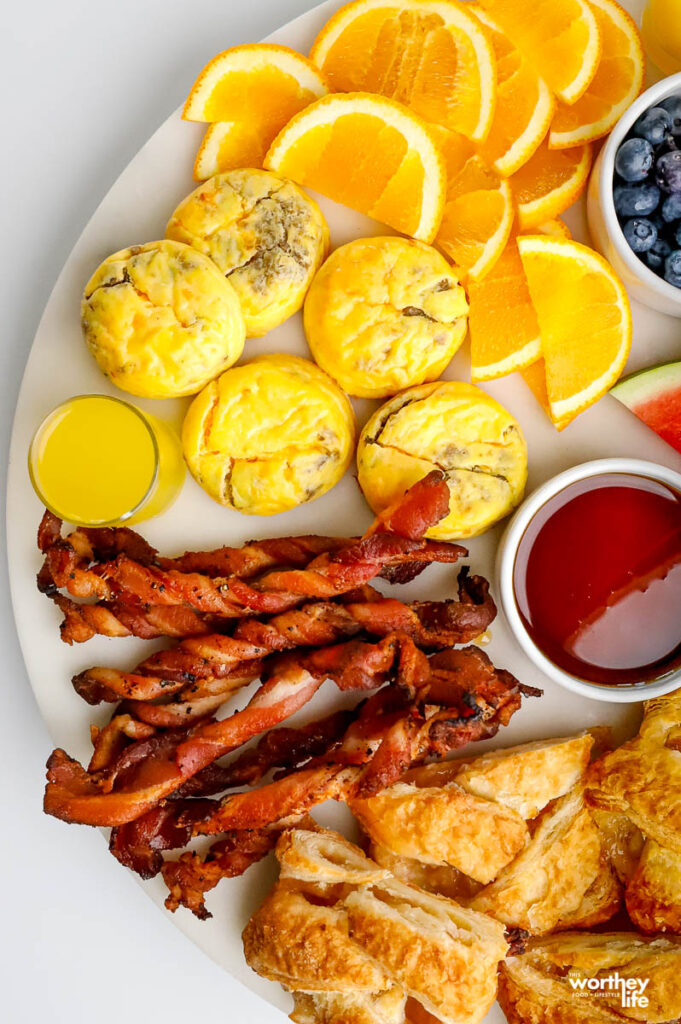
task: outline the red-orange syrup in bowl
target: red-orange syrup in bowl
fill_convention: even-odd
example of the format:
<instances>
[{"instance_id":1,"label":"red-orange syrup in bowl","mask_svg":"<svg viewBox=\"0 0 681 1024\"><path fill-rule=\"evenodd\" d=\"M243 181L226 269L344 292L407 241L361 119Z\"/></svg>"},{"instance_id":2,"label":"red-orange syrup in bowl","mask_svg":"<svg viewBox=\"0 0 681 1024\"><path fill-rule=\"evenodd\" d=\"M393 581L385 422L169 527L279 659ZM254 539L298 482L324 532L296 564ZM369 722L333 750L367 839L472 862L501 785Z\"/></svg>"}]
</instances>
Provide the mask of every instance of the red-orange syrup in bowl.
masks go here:
<instances>
[{"instance_id":1,"label":"red-orange syrup in bowl","mask_svg":"<svg viewBox=\"0 0 681 1024\"><path fill-rule=\"evenodd\" d=\"M559 668L585 681L616 686L658 680L681 664L681 495L664 484L641 476L614 473L591 477L568 486L539 509L524 532L516 554L513 579L516 602L523 624L536 646Z\"/></svg>"}]
</instances>

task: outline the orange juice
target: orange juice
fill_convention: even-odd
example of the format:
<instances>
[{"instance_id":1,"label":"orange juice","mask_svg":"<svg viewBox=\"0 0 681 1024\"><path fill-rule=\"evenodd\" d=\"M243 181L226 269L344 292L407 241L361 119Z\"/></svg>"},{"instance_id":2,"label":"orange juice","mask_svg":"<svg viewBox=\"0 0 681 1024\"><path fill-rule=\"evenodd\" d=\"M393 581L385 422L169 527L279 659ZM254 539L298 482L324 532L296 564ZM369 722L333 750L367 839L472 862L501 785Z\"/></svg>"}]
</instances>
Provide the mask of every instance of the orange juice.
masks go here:
<instances>
[{"instance_id":1,"label":"orange juice","mask_svg":"<svg viewBox=\"0 0 681 1024\"><path fill-rule=\"evenodd\" d=\"M646 51L652 62L667 75L681 71L681 0L650 0L643 13L642 24L642 35Z\"/></svg>"},{"instance_id":2,"label":"orange juice","mask_svg":"<svg viewBox=\"0 0 681 1024\"><path fill-rule=\"evenodd\" d=\"M185 474L179 439L170 426L153 416L120 399L101 395L84 395L68 400L50 413L36 432L29 453L29 470L35 490L45 505L61 518L78 525L115 525L135 522L156 515L169 506L181 489Z\"/></svg>"}]
</instances>

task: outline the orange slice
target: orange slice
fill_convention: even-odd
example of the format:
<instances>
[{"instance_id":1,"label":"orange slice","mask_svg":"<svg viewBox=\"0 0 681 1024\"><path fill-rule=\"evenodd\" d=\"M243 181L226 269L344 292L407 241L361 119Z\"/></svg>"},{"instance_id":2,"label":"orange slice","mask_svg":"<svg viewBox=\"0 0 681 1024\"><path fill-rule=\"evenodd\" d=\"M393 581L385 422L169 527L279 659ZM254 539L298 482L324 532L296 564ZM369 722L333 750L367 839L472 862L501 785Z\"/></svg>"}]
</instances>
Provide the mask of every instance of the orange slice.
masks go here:
<instances>
[{"instance_id":1,"label":"orange slice","mask_svg":"<svg viewBox=\"0 0 681 1024\"><path fill-rule=\"evenodd\" d=\"M203 181L217 174L243 167L257 168L261 167L271 140L259 125L242 122L217 122L208 126L195 160L193 174L195 181Z\"/></svg>"},{"instance_id":2,"label":"orange slice","mask_svg":"<svg viewBox=\"0 0 681 1024\"><path fill-rule=\"evenodd\" d=\"M479 279L489 272L503 251L511 231L514 218L513 198L509 184L490 168L475 151L473 144L462 135L440 129L436 129L447 172L447 191L444 212L436 243L455 264L463 270L465 280L469 282Z\"/></svg>"},{"instance_id":3,"label":"orange slice","mask_svg":"<svg viewBox=\"0 0 681 1024\"><path fill-rule=\"evenodd\" d=\"M265 167L385 223L400 232L428 242L433 240L441 222L446 192L446 170L433 133L421 119L401 104L383 97L360 93L330 95L312 104L294 117L273 142L264 161Z\"/></svg>"},{"instance_id":4,"label":"orange slice","mask_svg":"<svg viewBox=\"0 0 681 1024\"><path fill-rule=\"evenodd\" d=\"M556 218L539 224L534 230L538 233L569 239L572 237L570 230L563 220L559 218Z\"/></svg>"},{"instance_id":5,"label":"orange slice","mask_svg":"<svg viewBox=\"0 0 681 1024\"><path fill-rule=\"evenodd\" d=\"M638 29L629 14L614 0L588 0L598 23L602 41L602 54L595 76L581 98L572 106L559 105L550 129L549 144L550 148L568 148L598 139L608 133L640 92L643 82L645 59Z\"/></svg>"},{"instance_id":6,"label":"orange slice","mask_svg":"<svg viewBox=\"0 0 681 1024\"><path fill-rule=\"evenodd\" d=\"M468 320L471 343L471 380L476 382L494 379L531 365L542 355L539 327L527 284L515 238L511 238L491 271L483 280L468 283L469 311Z\"/></svg>"},{"instance_id":7,"label":"orange slice","mask_svg":"<svg viewBox=\"0 0 681 1024\"><path fill-rule=\"evenodd\" d=\"M186 101L182 115L185 120L213 122L207 130L195 161L194 178L199 181L238 167L260 167L269 146L278 133L293 116L307 105L328 92L324 78L312 62L289 48L272 44L236 46L217 55L201 72Z\"/></svg>"},{"instance_id":8,"label":"orange slice","mask_svg":"<svg viewBox=\"0 0 681 1024\"><path fill-rule=\"evenodd\" d=\"M585 0L479 0L480 4L489 14L513 43L530 61L551 90L566 104L575 103L584 92L595 75L600 57L601 43L599 30L595 15Z\"/></svg>"},{"instance_id":9,"label":"orange slice","mask_svg":"<svg viewBox=\"0 0 681 1024\"><path fill-rule=\"evenodd\" d=\"M313 44L310 57L327 77L334 92L363 91L381 94L404 103L427 121L461 133L476 141L483 140L489 132L494 112L496 75L492 47L485 30L464 4L451 0L356 0L341 8L324 27Z\"/></svg>"},{"instance_id":10,"label":"orange slice","mask_svg":"<svg viewBox=\"0 0 681 1024\"><path fill-rule=\"evenodd\" d=\"M494 118L487 138L478 148L480 154L500 175L509 176L530 158L544 137L555 111L556 101L548 87L530 63L510 41L484 9L477 4L470 4L471 8L487 29L493 45L497 68L497 97Z\"/></svg>"},{"instance_id":11,"label":"orange slice","mask_svg":"<svg viewBox=\"0 0 681 1024\"><path fill-rule=\"evenodd\" d=\"M218 54L201 71L186 100L182 115L185 120L210 122L237 121L265 125L271 122L281 126L303 107L328 92L327 83L317 67L308 59L290 48L273 44L252 44L233 47Z\"/></svg>"},{"instance_id":12,"label":"orange slice","mask_svg":"<svg viewBox=\"0 0 681 1024\"><path fill-rule=\"evenodd\" d=\"M547 389L545 361L541 358L536 362L520 371L522 377L532 393L547 415L551 419L551 412ZM559 420L552 419L553 425L560 432L566 428L579 414L575 412Z\"/></svg>"},{"instance_id":13,"label":"orange slice","mask_svg":"<svg viewBox=\"0 0 681 1024\"><path fill-rule=\"evenodd\" d=\"M555 150L548 149L548 140L545 139L530 160L509 179L517 208L518 223L521 230L533 228L543 222L554 218L564 211L579 197L586 185L592 159L592 152L589 144L571 149Z\"/></svg>"},{"instance_id":14,"label":"orange slice","mask_svg":"<svg viewBox=\"0 0 681 1024\"><path fill-rule=\"evenodd\" d=\"M624 287L608 263L591 249L573 241L544 236L525 236L518 239L519 252L539 326L549 409L552 420L560 426L595 402L612 387L622 373L631 347L632 323L629 303Z\"/></svg>"}]
</instances>

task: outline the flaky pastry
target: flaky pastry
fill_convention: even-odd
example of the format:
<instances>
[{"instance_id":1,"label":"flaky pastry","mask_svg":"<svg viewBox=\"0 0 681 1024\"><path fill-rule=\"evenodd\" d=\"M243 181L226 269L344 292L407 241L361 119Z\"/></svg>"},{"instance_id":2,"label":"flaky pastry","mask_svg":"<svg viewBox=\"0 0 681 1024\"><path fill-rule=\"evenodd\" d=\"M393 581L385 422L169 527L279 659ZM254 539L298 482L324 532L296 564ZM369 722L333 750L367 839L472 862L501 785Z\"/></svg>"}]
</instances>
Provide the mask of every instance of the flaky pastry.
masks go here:
<instances>
[{"instance_id":1,"label":"flaky pastry","mask_svg":"<svg viewBox=\"0 0 681 1024\"><path fill-rule=\"evenodd\" d=\"M529 832L523 820L516 812L503 807L493 801L473 796L453 782L438 787L419 787L406 783L398 783L368 799L352 801L351 808L371 838L401 856L413 858L432 865L450 865L484 884L494 879L500 870L513 859L529 840Z\"/></svg>"},{"instance_id":2,"label":"flaky pastry","mask_svg":"<svg viewBox=\"0 0 681 1024\"><path fill-rule=\"evenodd\" d=\"M519 856L498 875L495 881L480 891L470 904L476 909L491 914L508 925L523 928L536 935L550 931L561 918L577 910L587 891L595 881L602 864L601 844L597 829L585 807L582 788L578 786L545 811L528 845Z\"/></svg>"},{"instance_id":3,"label":"flaky pastry","mask_svg":"<svg viewBox=\"0 0 681 1024\"><path fill-rule=\"evenodd\" d=\"M508 950L503 925L487 916L397 880L337 834L321 830L293 830L281 838L277 851L284 875L248 923L243 936L246 959L254 970L294 992L295 1006L292 1018L300 1024L404 1024L404 1000L407 995L445 1024L476 1024L484 1017L496 996L497 966Z\"/></svg>"},{"instance_id":4,"label":"flaky pastry","mask_svg":"<svg viewBox=\"0 0 681 1024\"><path fill-rule=\"evenodd\" d=\"M665 849L650 838L645 844L639 863L626 888L626 905L630 918L636 927L646 933L666 932L681 933L681 855L674 851Z\"/></svg>"},{"instance_id":5,"label":"flaky pastry","mask_svg":"<svg viewBox=\"0 0 681 1024\"><path fill-rule=\"evenodd\" d=\"M648 938L631 933L604 933L567 932L531 942L524 956L510 958L501 966L499 1000L510 1024L595 1024L599 1022L621 1022L623 1018L653 1024L675 1021L681 1013L681 940L662 937ZM636 991L645 997L646 1004L623 1005L623 984L631 981L628 992ZM597 979L601 984L587 985L588 979Z\"/></svg>"},{"instance_id":6,"label":"flaky pastry","mask_svg":"<svg viewBox=\"0 0 681 1024\"><path fill-rule=\"evenodd\" d=\"M662 846L681 854L681 689L673 693L646 701L644 705L644 716L639 733L636 737L593 763L587 774L587 799L594 807L626 814L648 838L652 838Z\"/></svg>"}]
</instances>

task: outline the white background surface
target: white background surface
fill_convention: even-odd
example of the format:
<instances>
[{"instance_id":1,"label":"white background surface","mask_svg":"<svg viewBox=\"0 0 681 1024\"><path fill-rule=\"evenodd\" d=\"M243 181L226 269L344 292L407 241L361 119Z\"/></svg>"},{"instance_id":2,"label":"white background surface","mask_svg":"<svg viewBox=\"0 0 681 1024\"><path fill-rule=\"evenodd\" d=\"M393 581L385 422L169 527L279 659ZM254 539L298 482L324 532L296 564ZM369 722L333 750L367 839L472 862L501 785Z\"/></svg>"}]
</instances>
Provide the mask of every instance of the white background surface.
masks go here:
<instances>
[{"instance_id":1,"label":"white background surface","mask_svg":"<svg viewBox=\"0 0 681 1024\"><path fill-rule=\"evenodd\" d=\"M204 62L225 46L257 40L314 5L310 0L64 0L19 1L3 7L0 82L3 107L0 272L0 429L2 433L2 476L5 480L9 432L18 386L38 320L63 262L103 195L147 138L182 100ZM18 648L7 591L3 525L0 613L3 703L0 726L0 1019L5 1024L104 1024L238 1020L241 1024L279 1022L286 1018L238 985L173 928L108 854L97 831L70 829L40 813L46 757L52 746L32 695Z\"/></svg>"}]
</instances>

